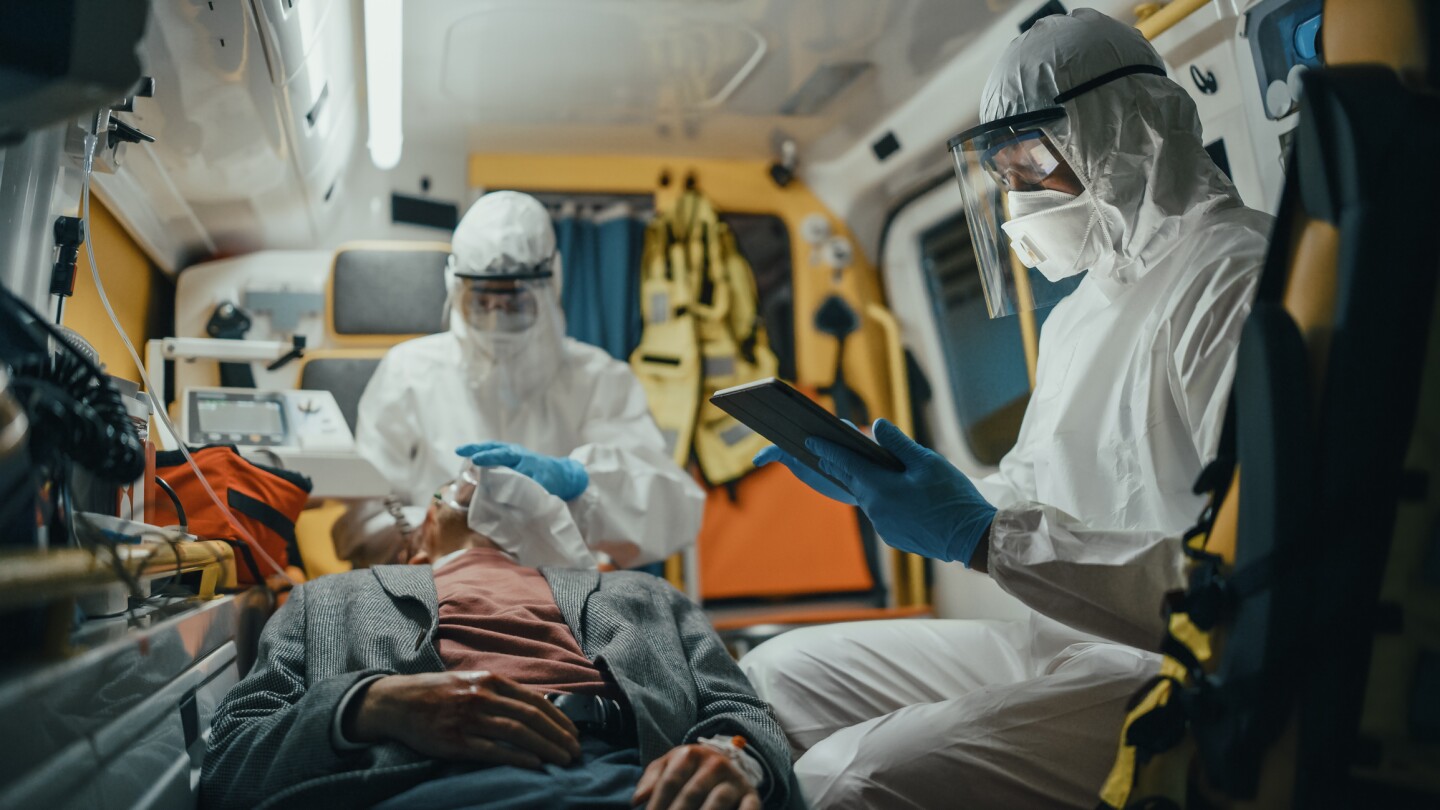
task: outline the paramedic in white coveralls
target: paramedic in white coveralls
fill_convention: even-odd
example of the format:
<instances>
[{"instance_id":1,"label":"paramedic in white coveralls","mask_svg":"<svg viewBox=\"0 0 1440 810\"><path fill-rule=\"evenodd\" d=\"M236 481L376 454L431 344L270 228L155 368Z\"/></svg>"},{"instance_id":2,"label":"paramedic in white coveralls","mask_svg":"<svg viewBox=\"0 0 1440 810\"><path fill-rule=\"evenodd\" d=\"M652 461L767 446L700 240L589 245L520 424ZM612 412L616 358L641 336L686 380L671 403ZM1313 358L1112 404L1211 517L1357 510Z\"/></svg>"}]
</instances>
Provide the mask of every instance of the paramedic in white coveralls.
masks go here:
<instances>
[{"instance_id":1,"label":"paramedic in white coveralls","mask_svg":"<svg viewBox=\"0 0 1440 810\"><path fill-rule=\"evenodd\" d=\"M983 571L1035 611L1028 622L910 620L839 625L794 631L760 646L740 662L762 696L773 704L799 758L796 769L803 791L817 808L946 808L1093 807L1115 755L1126 702L1158 669L1162 595L1184 585L1179 538L1204 507L1191 485L1217 449L1240 336L1266 251L1271 218L1247 207L1204 150L1196 107L1139 31L1090 10L1042 18L1007 49L983 89L980 125L950 142L992 313L1005 310L1012 256L1052 281L1089 271L1043 324L1035 389L1016 444L993 475L973 482L938 455L917 445L886 421L876 423L875 438L906 462L905 472L886 471L828 442L812 448L844 492L777 449L763 451L757 462L783 461L816 489L861 507L888 544Z\"/></svg>"}]
</instances>

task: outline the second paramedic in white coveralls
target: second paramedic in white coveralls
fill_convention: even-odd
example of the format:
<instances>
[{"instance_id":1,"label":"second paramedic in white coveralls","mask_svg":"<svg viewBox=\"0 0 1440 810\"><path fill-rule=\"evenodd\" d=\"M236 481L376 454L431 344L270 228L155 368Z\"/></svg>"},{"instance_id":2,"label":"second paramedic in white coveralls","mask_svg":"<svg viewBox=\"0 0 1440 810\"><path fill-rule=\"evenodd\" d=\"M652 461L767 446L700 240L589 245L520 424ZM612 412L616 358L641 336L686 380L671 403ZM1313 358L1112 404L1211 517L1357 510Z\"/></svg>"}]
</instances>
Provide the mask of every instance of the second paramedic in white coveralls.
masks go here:
<instances>
[{"instance_id":1,"label":"second paramedic in white coveralls","mask_svg":"<svg viewBox=\"0 0 1440 810\"><path fill-rule=\"evenodd\" d=\"M910 620L842 625L795 631L763 644L740 662L763 697L773 704L799 758L796 769L803 791L817 808L1092 808L1115 755L1127 700L1158 669L1162 594L1184 586L1179 538L1204 506L1190 487L1217 447L1243 321L1248 313L1266 250L1271 218L1245 206L1204 150L1196 107L1184 90L1166 76L1161 58L1136 30L1088 9L1041 19L1007 49L982 91L981 125L952 140L968 218L994 311L1012 264L1002 231L1020 260L1053 281L1089 270L1074 292L1054 308L1042 331L1036 385L1016 444L992 476L972 482L943 458L911 441L887 422L876 423L876 438L906 462L905 472L885 471L831 444L812 447L843 492L778 450L765 450L757 461L782 460L815 488L864 508L882 537L896 547L982 569L1034 611L1028 622Z\"/></svg>"},{"instance_id":2,"label":"second paramedic in white coveralls","mask_svg":"<svg viewBox=\"0 0 1440 810\"><path fill-rule=\"evenodd\" d=\"M356 437L359 452L379 469L408 513L422 516L435 490L455 478L466 458L474 458L487 514L471 515L503 548L507 542L523 550L526 564L594 565L590 552L601 552L623 567L661 560L692 544L699 530L704 497L696 483L669 458L638 381L629 368L600 349L566 337L559 297L561 263L550 215L537 199L517 192L497 190L477 200L455 229L448 279L448 330L397 345L381 361L359 402ZM375 504L351 510L334 532L338 552L353 559L386 563L399 546L392 516Z\"/></svg>"}]
</instances>

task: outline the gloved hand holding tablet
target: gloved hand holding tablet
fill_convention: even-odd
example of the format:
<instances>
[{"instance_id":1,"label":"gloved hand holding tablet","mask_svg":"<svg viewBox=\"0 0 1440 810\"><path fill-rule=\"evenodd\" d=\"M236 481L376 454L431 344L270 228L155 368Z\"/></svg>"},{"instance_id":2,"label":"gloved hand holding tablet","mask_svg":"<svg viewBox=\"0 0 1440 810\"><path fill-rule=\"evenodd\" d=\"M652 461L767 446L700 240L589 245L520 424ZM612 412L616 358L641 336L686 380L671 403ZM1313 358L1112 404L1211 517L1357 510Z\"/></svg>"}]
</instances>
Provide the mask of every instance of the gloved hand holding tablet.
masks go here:
<instances>
[{"instance_id":1,"label":"gloved hand holding tablet","mask_svg":"<svg viewBox=\"0 0 1440 810\"><path fill-rule=\"evenodd\" d=\"M816 438L838 445L885 469L901 472L906 468L899 458L789 385L775 378L768 378L718 391L710 398L711 402L775 444L779 448L805 464L815 473L843 491L843 484L820 469L819 458L806 447L806 440ZM815 485L810 476L801 476L803 480L832 498L854 504L853 498L847 499Z\"/></svg>"},{"instance_id":2,"label":"gloved hand holding tablet","mask_svg":"<svg viewBox=\"0 0 1440 810\"><path fill-rule=\"evenodd\" d=\"M996 511L978 492L968 477L940 455L920 445L883 418L875 422L875 443L853 427L834 417L784 383L771 379L720 391L710 400L777 444L756 456L757 465L780 460L811 488L833 499L861 507L887 545L935 559L969 564L978 545L984 540Z\"/></svg>"}]
</instances>

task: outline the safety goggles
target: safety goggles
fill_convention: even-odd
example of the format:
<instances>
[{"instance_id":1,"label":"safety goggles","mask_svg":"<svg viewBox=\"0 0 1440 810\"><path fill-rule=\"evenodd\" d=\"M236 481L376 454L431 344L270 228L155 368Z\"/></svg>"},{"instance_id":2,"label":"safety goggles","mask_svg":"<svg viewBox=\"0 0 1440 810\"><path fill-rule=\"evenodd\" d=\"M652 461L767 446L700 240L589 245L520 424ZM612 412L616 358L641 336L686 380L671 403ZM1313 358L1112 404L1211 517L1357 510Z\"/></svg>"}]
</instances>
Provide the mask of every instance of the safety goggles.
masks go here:
<instances>
[{"instance_id":1,"label":"safety goggles","mask_svg":"<svg viewBox=\"0 0 1440 810\"><path fill-rule=\"evenodd\" d=\"M464 288L464 300L467 310L484 311L495 311L515 314L534 315L538 307L533 287L529 284L511 281L473 280L467 279Z\"/></svg>"},{"instance_id":2,"label":"safety goggles","mask_svg":"<svg viewBox=\"0 0 1440 810\"><path fill-rule=\"evenodd\" d=\"M980 156L980 163L997 183L1008 191L1028 191L1043 189L1043 182L1052 175L1061 164L1061 159L1051 146L1049 141L1041 131L1027 131L995 144L984 151Z\"/></svg>"}]
</instances>

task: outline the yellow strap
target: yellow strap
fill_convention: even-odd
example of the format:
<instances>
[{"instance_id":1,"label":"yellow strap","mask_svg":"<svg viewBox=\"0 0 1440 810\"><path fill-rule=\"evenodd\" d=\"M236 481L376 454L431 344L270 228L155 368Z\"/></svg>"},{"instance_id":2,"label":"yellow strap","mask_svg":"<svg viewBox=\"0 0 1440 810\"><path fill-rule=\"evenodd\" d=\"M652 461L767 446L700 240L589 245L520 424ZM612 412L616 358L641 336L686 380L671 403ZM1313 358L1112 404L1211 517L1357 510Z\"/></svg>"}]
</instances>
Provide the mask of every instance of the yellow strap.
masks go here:
<instances>
[{"instance_id":1,"label":"yellow strap","mask_svg":"<svg viewBox=\"0 0 1440 810\"><path fill-rule=\"evenodd\" d=\"M1183 681L1186 675L1184 667L1167 656L1162 662L1160 673L1163 679L1156 683L1137 706L1128 714L1122 729L1115 763L1100 793L1101 802L1106 806L1118 810L1125 807L1135 786L1137 766L1137 749L1126 742L1131 725L1141 717L1158 708L1167 705L1172 695L1175 680Z\"/></svg>"},{"instance_id":2,"label":"yellow strap","mask_svg":"<svg viewBox=\"0 0 1440 810\"><path fill-rule=\"evenodd\" d=\"M1175 613L1170 616L1169 631L1172 637L1188 648L1200 663L1208 663L1212 657L1211 634L1196 627L1191 621L1187 613ZM1166 662L1173 660L1167 657Z\"/></svg>"}]
</instances>

